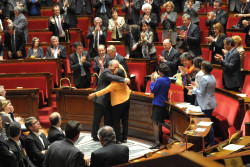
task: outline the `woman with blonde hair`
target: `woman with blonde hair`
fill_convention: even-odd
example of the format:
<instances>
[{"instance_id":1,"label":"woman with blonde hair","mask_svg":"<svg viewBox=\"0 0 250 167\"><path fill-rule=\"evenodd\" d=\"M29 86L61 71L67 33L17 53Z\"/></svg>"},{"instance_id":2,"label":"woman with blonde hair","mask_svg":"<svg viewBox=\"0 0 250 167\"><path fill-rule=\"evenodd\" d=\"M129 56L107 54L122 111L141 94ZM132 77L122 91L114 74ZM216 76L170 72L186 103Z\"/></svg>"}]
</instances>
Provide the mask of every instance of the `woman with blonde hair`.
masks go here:
<instances>
[{"instance_id":1,"label":"woman with blonde hair","mask_svg":"<svg viewBox=\"0 0 250 167\"><path fill-rule=\"evenodd\" d=\"M231 37L233 38L233 39L235 43L235 47L238 52L239 52L240 56L241 70L242 72L244 69L245 55L245 51L243 46L242 45L242 38L240 36L236 35Z\"/></svg>"},{"instance_id":2,"label":"woman with blonde hair","mask_svg":"<svg viewBox=\"0 0 250 167\"><path fill-rule=\"evenodd\" d=\"M217 54L224 55L222 49L223 51L224 45L224 40L226 37L226 35L224 33L224 29L221 23L217 23L213 25L214 35L212 36L206 37L206 39L210 45L209 46L209 50L213 51L212 52L211 63L214 64L220 64L220 62L216 61L214 57Z\"/></svg>"},{"instance_id":3,"label":"woman with blonde hair","mask_svg":"<svg viewBox=\"0 0 250 167\"><path fill-rule=\"evenodd\" d=\"M163 6L165 9L165 13L162 14L161 19L161 23L163 27L162 37L162 41L164 41L166 38L171 39L171 43L174 44L176 44L177 34L176 23L177 17L177 13L174 11L173 10L175 6L174 5L172 1L167 1Z\"/></svg>"}]
</instances>

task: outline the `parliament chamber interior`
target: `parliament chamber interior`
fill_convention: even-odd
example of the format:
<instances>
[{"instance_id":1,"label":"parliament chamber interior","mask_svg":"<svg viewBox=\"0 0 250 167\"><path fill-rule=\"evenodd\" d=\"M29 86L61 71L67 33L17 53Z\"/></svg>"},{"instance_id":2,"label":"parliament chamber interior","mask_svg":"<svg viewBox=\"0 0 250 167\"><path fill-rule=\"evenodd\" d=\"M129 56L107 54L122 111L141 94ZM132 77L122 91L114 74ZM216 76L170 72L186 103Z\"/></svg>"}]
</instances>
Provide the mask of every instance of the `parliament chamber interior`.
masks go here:
<instances>
[{"instance_id":1,"label":"parliament chamber interior","mask_svg":"<svg viewBox=\"0 0 250 167\"><path fill-rule=\"evenodd\" d=\"M171 77L171 82L168 94L168 101L165 102L166 110L170 115L164 121L169 127L161 126L161 147L136 158L130 159L128 163L117 165L118 166L166 166L163 164L170 164L167 166L228 166L233 161L246 166L250 166L250 60L250 47L247 47L245 42L246 34L239 28L231 28L239 22L240 17L235 17L235 13L230 10L230 5L227 0L223 0L222 9L228 12L228 19L226 27L226 36L231 37L237 35L241 37L243 46L245 51L244 68L240 70L241 80L240 92L225 89L223 81L223 73L224 67L219 64L213 64L213 70L211 73L216 79L215 97L217 105L213 111L211 119L206 117L204 113L197 106L189 105L184 101L184 87L176 83L176 79ZM93 6L93 13L88 15L77 15L77 19L78 23L76 28L69 28L71 39L64 42L60 42L66 49L66 59L27 58L26 56L22 59L9 59L7 49L3 55L3 60L0 60L0 85L3 85L6 92L6 99L10 100L14 108L15 114L25 119L32 116L39 120L43 130L48 131L51 125L49 115L57 111L62 117L62 130L69 120L78 120L82 125L82 131L91 131L92 122L94 115L94 103L88 99L88 95L96 91L98 78L93 69L95 60L91 56L91 67L89 67L91 75L90 84L90 88L75 88L73 81L73 70L71 70L69 56L75 52L74 47L75 42L80 41L83 43L85 51L89 51L89 40L87 36L90 27L94 25L95 9ZM151 75L154 71L155 60L140 58L126 58L130 81L129 87L132 91L130 98L130 104L128 126L128 136L152 142L154 141L154 136L151 117L153 108L152 101L155 95L150 91ZM50 6L48 7L41 7L41 16L29 16L25 14L27 19L28 41L25 45L25 50L27 55L29 48L33 47L32 40L35 37L39 38L40 44L45 56L48 47L51 46L51 40L52 32L48 29L50 16L55 15ZM202 52L201 57L206 61L212 62L212 51L206 39L209 33L209 28L206 24L207 20L207 14L215 9L205 0L201 2L198 14L200 31L200 45ZM106 46L114 45L119 55L126 56L125 44L121 41L112 41L112 32L107 31ZM158 62L164 48L162 34L164 29L160 21L156 29L158 36L159 42L154 42ZM118 10L118 15L125 18L125 13L122 11L124 0L113 0L112 6ZM208 147L206 140L212 126L213 126L215 139L215 145ZM180 28L183 24L182 19L183 12L177 14L176 27L179 34ZM1 35L2 44L5 44L5 36L3 31ZM5 18L4 27L8 27L7 17ZM162 5L160 16L166 11ZM104 125L103 119L100 125ZM141 9L140 14L144 14Z\"/></svg>"}]
</instances>

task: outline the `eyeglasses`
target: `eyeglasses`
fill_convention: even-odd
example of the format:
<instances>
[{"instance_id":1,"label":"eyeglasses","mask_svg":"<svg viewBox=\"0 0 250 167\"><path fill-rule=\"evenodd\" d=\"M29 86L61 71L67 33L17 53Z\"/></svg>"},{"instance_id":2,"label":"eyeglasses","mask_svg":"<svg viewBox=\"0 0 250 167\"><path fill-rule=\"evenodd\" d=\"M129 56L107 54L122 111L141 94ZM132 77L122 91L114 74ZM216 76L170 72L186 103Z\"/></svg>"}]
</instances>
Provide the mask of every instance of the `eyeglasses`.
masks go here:
<instances>
[{"instance_id":1,"label":"eyeglasses","mask_svg":"<svg viewBox=\"0 0 250 167\"><path fill-rule=\"evenodd\" d=\"M39 122L39 120L37 120L33 123L31 124L33 125Z\"/></svg>"}]
</instances>

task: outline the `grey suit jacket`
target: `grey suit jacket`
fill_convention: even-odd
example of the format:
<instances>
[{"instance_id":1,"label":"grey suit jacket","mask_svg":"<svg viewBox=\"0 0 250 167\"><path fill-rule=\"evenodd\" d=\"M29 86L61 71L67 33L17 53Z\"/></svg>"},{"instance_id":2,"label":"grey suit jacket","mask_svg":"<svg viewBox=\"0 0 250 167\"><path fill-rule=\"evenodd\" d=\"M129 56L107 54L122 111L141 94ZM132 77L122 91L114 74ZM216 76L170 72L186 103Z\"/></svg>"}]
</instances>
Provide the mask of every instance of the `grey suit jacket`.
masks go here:
<instances>
[{"instance_id":1,"label":"grey suit jacket","mask_svg":"<svg viewBox=\"0 0 250 167\"><path fill-rule=\"evenodd\" d=\"M234 48L227 53L224 60L222 60L221 64L223 67L223 81L224 85L228 88L231 88L240 87L241 79L241 74L240 67L241 69L240 62L240 55L238 51Z\"/></svg>"},{"instance_id":2,"label":"grey suit jacket","mask_svg":"<svg viewBox=\"0 0 250 167\"><path fill-rule=\"evenodd\" d=\"M59 55L56 56L61 59L65 59L66 57L66 48L64 46L60 45L58 45L58 49L61 49L61 51ZM51 52L51 48L52 48L54 47L52 45L48 47L46 53L46 58L54 58L54 54L53 56Z\"/></svg>"},{"instance_id":3,"label":"grey suit jacket","mask_svg":"<svg viewBox=\"0 0 250 167\"><path fill-rule=\"evenodd\" d=\"M238 12L240 13L241 11L241 1L239 0L229 0L230 6L230 11L233 12L235 8L237 11Z\"/></svg>"},{"instance_id":4,"label":"grey suit jacket","mask_svg":"<svg viewBox=\"0 0 250 167\"><path fill-rule=\"evenodd\" d=\"M8 15L12 21L13 21L15 17L14 10L14 9L17 5L16 4L16 0L9 0L8 3L8 7L7 5L8 9ZM26 0L19 0L19 3L20 1L23 5L23 13L27 13L27 5Z\"/></svg>"},{"instance_id":5,"label":"grey suit jacket","mask_svg":"<svg viewBox=\"0 0 250 167\"><path fill-rule=\"evenodd\" d=\"M188 8L187 5L187 3L190 1L186 1L185 4L184 8L184 12L185 14L189 14L191 18L191 22L194 23L196 23L200 21L198 14L198 13L200 9L200 3L199 1L195 1L195 2L196 3L192 4L192 8Z\"/></svg>"},{"instance_id":6,"label":"grey suit jacket","mask_svg":"<svg viewBox=\"0 0 250 167\"><path fill-rule=\"evenodd\" d=\"M162 14L161 19L161 23L163 27L162 38L163 41L165 38L169 38L170 37L172 44L176 44L177 34L176 23L177 17L177 13L173 11L169 13L167 13L167 18L165 21L164 18L165 13ZM172 33L171 31L172 29Z\"/></svg>"},{"instance_id":7,"label":"grey suit jacket","mask_svg":"<svg viewBox=\"0 0 250 167\"><path fill-rule=\"evenodd\" d=\"M76 15L76 1L74 0L68 0L69 6L67 9L67 13L66 17L68 18L70 26L73 27L71 26L75 27L78 23L78 21ZM61 14L65 14L65 10L63 9L64 3L63 5L63 0L59 0L61 1L58 1L58 5L60 6L60 12Z\"/></svg>"},{"instance_id":8,"label":"grey suit jacket","mask_svg":"<svg viewBox=\"0 0 250 167\"><path fill-rule=\"evenodd\" d=\"M44 58L44 53L43 48L39 47L38 47L37 51L36 58ZM28 49L27 58L31 58L29 57L34 54L33 48L30 48Z\"/></svg>"},{"instance_id":9,"label":"grey suit jacket","mask_svg":"<svg viewBox=\"0 0 250 167\"><path fill-rule=\"evenodd\" d=\"M27 27L28 23L26 17L25 18L24 14L21 13L17 18L16 16L13 22L13 25L15 28L20 30L24 33L25 37L26 43L28 42L28 32Z\"/></svg>"},{"instance_id":10,"label":"grey suit jacket","mask_svg":"<svg viewBox=\"0 0 250 167\"><path fill-rule=\"evenodd\" d=\"M202 110L206 110L213 109L217 106L215 97L215 93L216 81L215 77L211 74L208 74L204 76L200 80L198 89L194 89L193 88L192 93L196 94L196 98L198 103Z\"/></svg>"}]
</instances>

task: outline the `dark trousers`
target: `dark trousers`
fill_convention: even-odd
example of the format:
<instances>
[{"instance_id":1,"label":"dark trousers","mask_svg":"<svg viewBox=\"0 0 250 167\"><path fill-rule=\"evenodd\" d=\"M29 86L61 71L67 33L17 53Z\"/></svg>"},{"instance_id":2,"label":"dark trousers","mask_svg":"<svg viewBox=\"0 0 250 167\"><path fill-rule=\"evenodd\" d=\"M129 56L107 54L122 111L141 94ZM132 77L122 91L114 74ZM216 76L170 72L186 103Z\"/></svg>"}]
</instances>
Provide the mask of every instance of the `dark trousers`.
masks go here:
<instances>
[{"instance_id":1,"label":"dark trousers","mask_svg":"<svg viewBox=\"0 0 250 167\"><path fill-rule=\"evenodd\" d=\"M128 132L128 122L129 114L130 102L129 100L125 102L112 107L112 115L114 128L116 136L116 141L120 141L127 140ZM120 127L120 120L122 121L122 125L123 129L122 131L122 135L121 136Z\"/></svg>"},{"instance_id":2,"label":"dark trousers","mask_svg":"<svg viewBox=\"0 0 250 167\"><path fill-rule=\"evenodd\" d=\"M79 84L74 85L77 87L75 88L89 88L90 86L90 78L86 77L88 76L86 75L82 77L81 78Z\"/></svg>"},{"instance_id":3,"label":"dark trousers","mask_svg":"<svg viewBox=\"0 0 250 167\"><path fill-rule=\"evenodd\" d=\"M94 113L92 127L91 135L93 138L97 138L97 131L98 133L100 123L103 116L104 116L104 125L107 125L112 126L111 108L111 106L106 107L97 103L94 102L94 108L95 106Z\"/></svg>"},{"instance_id":4,"label":"dark trousers","mask_svg":"<svg viewBox=\"0 0 250 167\"><path fill-rule=\"evenodd\" d=\"M214 132L213 125L211 125L211 128L206 138L209 143L209 144L214 145L215 145ZM211 119L212 121L212 113L214 109L211 109L207 110L202 110L202 112L204 112L206 116L207 117Z\"/></svg>"},{"instance_id":5,"label":"dark trousers","mask_svg":"<svg viewBox=\"0 0 250 167\"><path fill-rule=\"evenodd\" d=\"M103 14L101 12L99 17L102 19L102 24L104 27L108 27L109 22L109 18L107 14Z\"/></svg>"}]
</instances>

